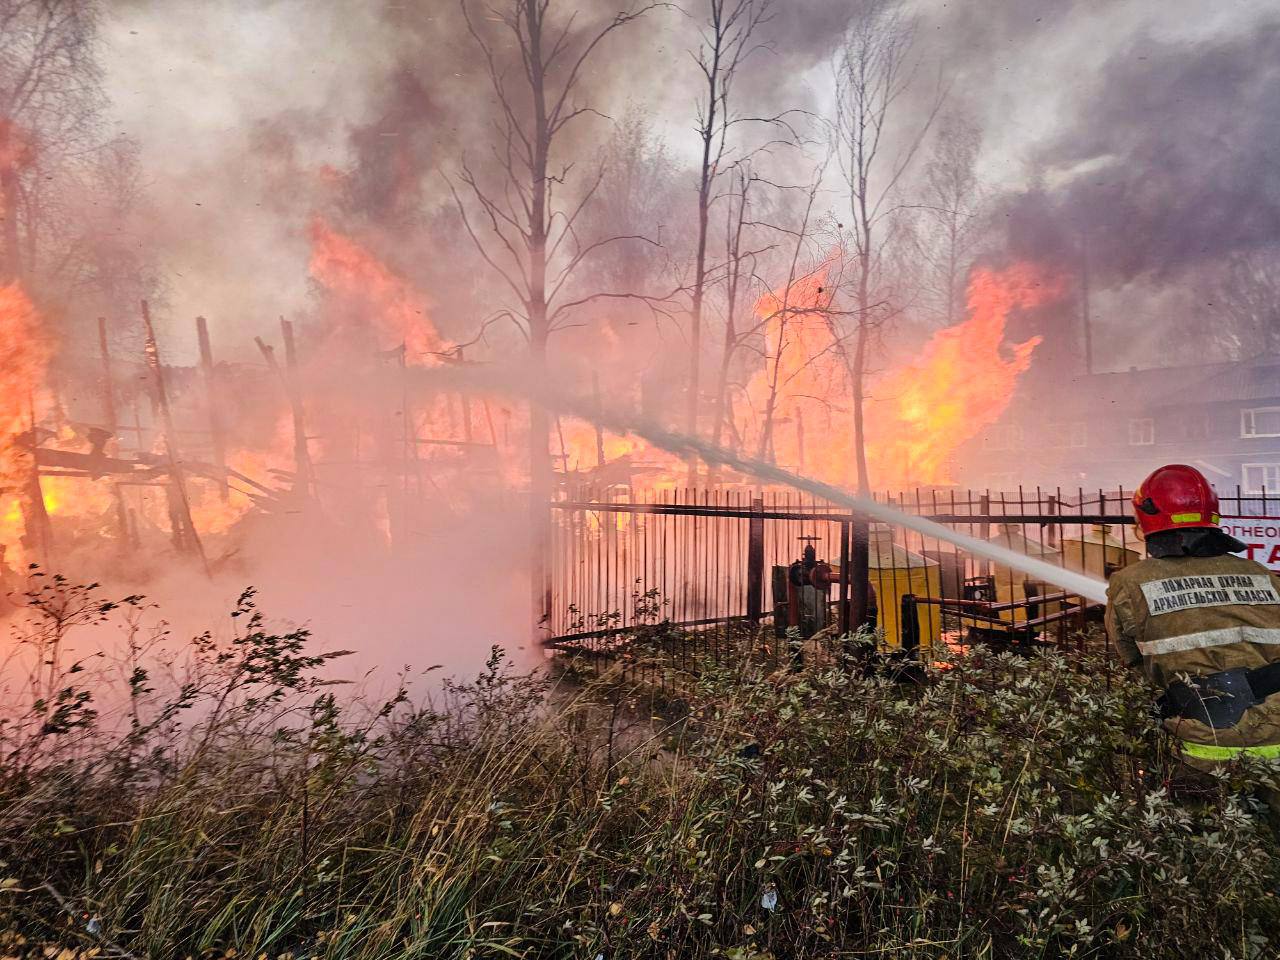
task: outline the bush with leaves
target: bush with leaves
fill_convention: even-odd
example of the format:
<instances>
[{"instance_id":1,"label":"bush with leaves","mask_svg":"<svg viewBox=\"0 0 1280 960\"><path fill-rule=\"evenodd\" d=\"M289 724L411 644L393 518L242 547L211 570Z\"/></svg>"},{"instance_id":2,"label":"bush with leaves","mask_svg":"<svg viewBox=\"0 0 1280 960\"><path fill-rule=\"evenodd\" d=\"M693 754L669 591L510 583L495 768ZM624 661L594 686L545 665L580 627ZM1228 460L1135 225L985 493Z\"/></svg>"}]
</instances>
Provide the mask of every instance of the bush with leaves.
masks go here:
<instances>
[{"instance_id":1,"label":"bush with leaves","mask_svg":"<svg viewBox=\"0 0 1280 960\"><path fill-rule=\"evenodd\" d=\"M865 955L915 957L1261 957L1274 955L1280 857L1271 823L1251 795L1274 776L1268 769L1233 769L1197 791L1184 791L1147 708L1148 692L1097 653L1019 657L974 651L907 684L839 659L771 672L745 657L731 670L706 663L664 685L682 692L678 710L601 681L576 682L514 672L498 649L474 682L438 681L425 697L404 686L378 705L340 697L321 673L333 656L310 654L305 631L273 632L248 593L239 602L233 639L197 638L181 675L164 686L142 643L131 640L124 670L127 724L103 724L90 689L72 723L10 727L0 799L0 948L16 955L56 946L138 956L441 957L768 958ZM78 588L85 616L121 616L137 637L139 601L99 608L92 588Z\"/></svg>"}]
</instances>

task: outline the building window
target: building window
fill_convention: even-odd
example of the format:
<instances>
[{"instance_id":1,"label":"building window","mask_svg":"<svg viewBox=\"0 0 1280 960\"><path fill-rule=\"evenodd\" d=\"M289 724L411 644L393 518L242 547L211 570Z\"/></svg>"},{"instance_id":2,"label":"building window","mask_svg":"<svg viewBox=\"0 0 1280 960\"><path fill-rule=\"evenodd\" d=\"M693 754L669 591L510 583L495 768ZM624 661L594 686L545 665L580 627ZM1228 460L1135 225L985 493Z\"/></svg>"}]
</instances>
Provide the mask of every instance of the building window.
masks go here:
<instances>
[{"instance_id":1,"label":"building window","mask_svg":"<svg viewBox=\"0 0 1280 960\"><path fill-rule=\"evenodd\" d=\"M1140 419L1130 419L1129 424L1129 444L1137 446L1150 445L1154 444L1154 421L1148 417Z\"/></svg>"},{"instance_id":2,"label":"building window","mask_svg":"<svg viewBox=\"0 0 1280 960\"><path fill-rule=\"evenodd\" d=\"M1069 447L1074 448L1084 448L1087 444L1086 426L1084 422L1055 422L1047 424L1048 440L1048 446L1059 448Z\"/></svg>"},{"instance_id":3,"label":"building window","mask_svg":"<svg viewBox=\"0 0 1280 960\"><path fill-rule=\"evenodd\" d=\"M1265 464L1245 464L1242 468L1242 477L1244 490L1249 493L1259 493L1265 490L1269 492L1280 492L1280 464L1272 463Z\"/></svg>"},{"instance_id":4,"label":"building window","mask_svg":"<svg viewBox=\"0 0 1280 960\"><path fill-rule=\"evenodd\" d=\"M1206 413L1186 412L1181 419L1185 440L1192 441L1207 440L1210 435L1210 418Z\"/></svg>"},{"instance_id":5,"label":"building window","mask_svg":"<svg viewBox=\"0 0 1280 960\"><path fill-rule=\"evenodd\" d=\"M1280 407L1245 409L1241 411L1241 436L1246 438L1257 437L1280 437Z\"/></svg>"},{"instance_id":6,"label":"building window","mask_svg":"<svg viewBox=\"0 0 1280 960\"><path fill-rule=\"evenodd\" d=\"M1022 429L1016 425L998 425L991 428L984 437L983 444L984 449L993 451L1017 449L1022 444Z\"/></svg>"}]
</instances>

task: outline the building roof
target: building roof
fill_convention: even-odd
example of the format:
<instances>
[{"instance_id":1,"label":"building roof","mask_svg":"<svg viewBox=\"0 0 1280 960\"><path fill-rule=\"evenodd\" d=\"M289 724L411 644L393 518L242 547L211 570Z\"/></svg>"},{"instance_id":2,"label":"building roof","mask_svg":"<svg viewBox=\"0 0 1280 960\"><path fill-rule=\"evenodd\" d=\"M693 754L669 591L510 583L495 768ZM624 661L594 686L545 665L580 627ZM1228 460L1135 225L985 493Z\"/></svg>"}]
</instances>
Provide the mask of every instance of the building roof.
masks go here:
<instances>
[{"instance_id":1,"label":"building roof","mask_svg":"<svg viewBox=\"0 0 1280 960\"><path fill-rule=\"evenodd\" d=\"M1280 360L1270 359L1263 361L1235 364L1200 383L1196 388L1197 400L1202 402L1231 401L1280 400Z\"/></svg>"},{"instance_id":2,"label":"building roof","mask_svg":"<svg viewBox=\"0 0 1280 960\"><path fill-rule=\"evenodd\" d=\"M1184 405L1194 403L1269 400L1280 400L1280 358L1270 357L1256 360L1141 369L1087 375L1075 379L1075 384L1082 394L1094 401L1139 405L1147 407Z\"/></svg>"}]
</instances>

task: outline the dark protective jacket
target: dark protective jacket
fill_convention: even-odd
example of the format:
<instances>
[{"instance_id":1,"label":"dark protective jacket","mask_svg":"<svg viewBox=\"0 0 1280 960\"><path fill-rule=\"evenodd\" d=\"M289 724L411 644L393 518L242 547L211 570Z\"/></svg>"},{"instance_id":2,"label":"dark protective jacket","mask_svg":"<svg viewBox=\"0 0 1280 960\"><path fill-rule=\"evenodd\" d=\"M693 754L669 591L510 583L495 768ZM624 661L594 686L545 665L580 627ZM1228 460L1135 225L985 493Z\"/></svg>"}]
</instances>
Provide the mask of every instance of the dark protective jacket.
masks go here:
<instances>
[{"instance_id":1,"label":"dark protective jacket","mask_svg":"<svg viewBox=\"0 0 1280 960\"><path fill-rule=\"evenodd\" d=\"M1141 665L1155 686L1167 691L1173 684L1239 668L1255 669L1280 660L1280 580L1259 563L1229 554L1202 549L1169 555L1153 557L1114 572L1109 582L1106 627L1122 658L1131 666ZM1235 725L1217 728L1194 719L1174 716L1164 721L1167 730L1183 741L1189 756L1207 760L1229 759L1243 748L1264 756L1280 755L1280 692L1247 709Z\"/></svg>"}]
</instances>

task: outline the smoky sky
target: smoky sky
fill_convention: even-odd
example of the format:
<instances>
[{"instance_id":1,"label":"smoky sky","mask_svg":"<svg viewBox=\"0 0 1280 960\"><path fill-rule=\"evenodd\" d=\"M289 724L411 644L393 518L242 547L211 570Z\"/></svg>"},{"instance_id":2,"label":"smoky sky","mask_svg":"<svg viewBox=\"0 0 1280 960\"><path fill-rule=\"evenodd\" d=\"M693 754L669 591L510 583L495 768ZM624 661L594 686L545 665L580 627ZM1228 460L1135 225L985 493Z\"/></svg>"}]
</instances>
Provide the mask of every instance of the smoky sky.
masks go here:
<instances>
[{"instance_id":1,"label":"smoky sky","mask_svg":"<svg viewBox=\"0 0 1280 960\"><path fill-rule=\"evenodd\" d=\"M386 236L388 252L444 263L462 247L431 221L451 207L445 177L456 176L463 157L482 168L494 142L495 99L454 0L368 0L119 0L108 4L107 88L122 132L138 140L160 220L157 224L177 315L209 314L252 329L261 317L307 309L305 224L317 208ZM1270 3L1122 0L1103 5L1063 0L1006 0L963 3L907 0L902 11L916 20L916 82L898 106L893 136L912 136L940 85L949 90L945 110L969 114L983 130L982 170L1004 253L1070 262L1086 236L1096 287L1121 286L1139 277L1174 285L1201 264L1280 239L1280 106L1280 15ZM681 167L675 179L690 201L697 78L691 55L706 2L656 9L609 40L584 77L583 100L600 113L573 129L560 146L582 175L614 119L642 110ZM864 3L841 0L776 0L757 52L736 86L739 113L765 115L791 108L829 114L832 55ZM578 10L578 30L597 26L624 2L593 0L559 7ZM500 56L512 53L482 2L470 4ZM821 154L820 124L814 123L810 148Z\"/></svg>"},{"instance_id":2,"label":"smoky sky","mask_svg":"<svg viewBox=\"0 0 1280 960\"><path fill-rule=\"evenodd\" d=\"M1101 283L1121 284L1139 278L1169 283L1206 262L1280 242L1280 17L1237 36L1211 41L1162 41L1143 35L1114 53L1097 75L1084 79L1075 107L1052 139L1037 151L1036 161L1043 170L1071 171L1057 187L1047 186L1010 198L1007 210L1012 248L1043 255L1085 244L1093 273Z\"/></svg>"}]
</instances>

